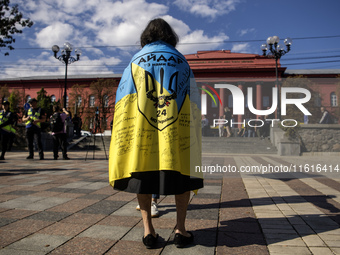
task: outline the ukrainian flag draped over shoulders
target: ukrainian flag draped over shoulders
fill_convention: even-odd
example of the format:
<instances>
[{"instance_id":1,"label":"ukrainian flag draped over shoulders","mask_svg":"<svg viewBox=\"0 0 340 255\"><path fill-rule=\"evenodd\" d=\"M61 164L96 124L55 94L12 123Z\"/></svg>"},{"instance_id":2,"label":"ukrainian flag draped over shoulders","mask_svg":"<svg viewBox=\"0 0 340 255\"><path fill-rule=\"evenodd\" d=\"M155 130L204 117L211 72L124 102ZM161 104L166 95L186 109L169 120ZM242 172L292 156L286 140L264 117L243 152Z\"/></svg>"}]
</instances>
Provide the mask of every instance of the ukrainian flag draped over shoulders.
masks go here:
<instances>
[{"instance_id":1,"label":"ukrainian flag draped over shoulders","mask_svg":"<svg viewBox=\"0 0 340 255\"><path fill-rule=\"evenodd\" d=\"M124 72L116 94L116 102L110 150L109 167L109 179L112 186L115 180L131 177L131 173L162 170L169 170L178 171L183 175L201 178L200 174L195 172L195 166L201 166L201 131L200 102L196 84L194 81L192 72L184 56L173 47L161 41L147 45L133 57L129 65Z\"/></svg>"}]
</instances>

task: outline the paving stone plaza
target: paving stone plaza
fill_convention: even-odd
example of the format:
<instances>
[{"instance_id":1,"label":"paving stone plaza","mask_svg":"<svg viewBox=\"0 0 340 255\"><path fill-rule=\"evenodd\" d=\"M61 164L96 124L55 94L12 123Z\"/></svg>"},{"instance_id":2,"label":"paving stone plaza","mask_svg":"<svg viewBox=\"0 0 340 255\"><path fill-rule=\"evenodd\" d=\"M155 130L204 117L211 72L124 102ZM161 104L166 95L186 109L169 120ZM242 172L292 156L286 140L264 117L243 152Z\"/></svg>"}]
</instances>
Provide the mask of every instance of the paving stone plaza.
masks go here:
<instances>
[{"instance_id":1,"label":"paving stone plaza","mask_svg":"<svg viewBox=\"0 0 340 255\"><path fill-rule=\"evenodd\" d=\"M23 254L28 255L57 254L193 254L252 254L340 254L340 174L336 170L336 166L340 167L339 155L308 155L297 157L280 157L275 154L236 154L207 150L203 152L203 165L215 167L213 173L205 173L205 187L191 198L187 216L187 228L195 234L194 244L184 249L177 249L173 243L176 212L173 196L161 196L159 203L160 217L153 220L156 230L160 236L158 249L147 250L142 243L143 228L140 212L136 210L137 200L134 194L114 191L108 184L108 163L103 152L96 152L94 160L91 154L85 162L85 151L70 151L69 156L72 160L53 160L52 152L45 152L45 160L25 160L27 152L7 152L5 161L0 162L0 254ZM237 172L227 172L227 166L235 166ZM276 169L276 173L269 173L267 169ZM262 170L255 173L254 166ZM216 169L226 170L217 173Z\"/></svg>"}]
</instances>

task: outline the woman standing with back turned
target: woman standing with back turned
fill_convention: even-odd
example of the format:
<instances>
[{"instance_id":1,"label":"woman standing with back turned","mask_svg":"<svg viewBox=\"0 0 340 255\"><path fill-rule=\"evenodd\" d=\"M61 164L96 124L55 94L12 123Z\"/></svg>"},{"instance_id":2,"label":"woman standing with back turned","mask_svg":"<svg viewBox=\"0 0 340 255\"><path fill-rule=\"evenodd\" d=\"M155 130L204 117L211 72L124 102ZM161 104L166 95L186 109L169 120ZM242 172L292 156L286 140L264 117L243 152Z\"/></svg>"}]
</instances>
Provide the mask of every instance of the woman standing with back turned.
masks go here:
<instances>
[{"instance_id":1,"label":"woman standing with back turned","mask_svg":"<svg viewBox=\"0 0 340 255\"><path fill-rule=\"evenodd\" d=\"M196 84L193 78L193 74L184 56L175 49L179 38L167 22L162 19L153 19L147 26L141 35L141 43L142 49L132 59L129 65L125 70L117 90L114 122L110 150L109 170L110 182L114 189L137 194L144 225L144 234L142 241L147 248L152 248L156 246L158 236L152 224L151 217L151 194L170 195L175 195L177 214L176 231L174 242L178 248L184 247L193 241L193 234L185 230L185 219L191 190L196 190L203 187L203 180L201 175L195 172L194 168L201 165L201 153L200 100Z\"/></svg>"}]
</instances>

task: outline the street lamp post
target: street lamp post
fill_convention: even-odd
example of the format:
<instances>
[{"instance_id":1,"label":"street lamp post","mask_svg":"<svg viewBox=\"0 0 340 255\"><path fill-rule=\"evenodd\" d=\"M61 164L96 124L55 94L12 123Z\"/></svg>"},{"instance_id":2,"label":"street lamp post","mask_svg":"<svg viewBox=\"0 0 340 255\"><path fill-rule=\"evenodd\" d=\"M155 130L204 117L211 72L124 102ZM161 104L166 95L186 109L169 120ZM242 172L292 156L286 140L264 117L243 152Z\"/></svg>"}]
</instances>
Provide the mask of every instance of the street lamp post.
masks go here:
<instances>
[{"instance_id":1,"label":"street lamp post","mask_svg":"<svg viewBox=\"0 0 340 255\"><path fill-rule=\"evenodd\" d=\"M271 56L275 58L275 62L276 66L275 65L276 79L276 84L278 91L278 98L277 103L278 101L277 112L277 118L281 120L281 108L280 89L280 85L278 81L278 60L284 55L289 52L291 47L292 41L292 39L288 37L284 41L285 46L286 44L286 51L283 46L279 45L279 37L277 36L271 36L273 37L268 37L266 43L261 45L261 49L263 52L263 56L267 56L271 57ZM266 53L269 50L269 54ZM269 49L268 49L268 45L269 45Z\"/></svg>"},{"instance_id":2,"label":"street lamp post","mask_svg":"<svg viewBox=\"0 0 340 255\"><path fill-rule=\"evenodd\" d=\"M65 64L65 76L64 95L64 108L66 108L66 104L67 100L66 101L67 95L67 71L68 65L79 60L82 52L80 49L76 49L75 51L77 58L72 57L71 54L73 47L69 42L65 42L64 44L64 48L61 52L61 56L57 56L57 52L58 53L60 49L58 45L54 45L52 48L52 50L54 53L54 57L60 61Z\"/></svg>"}]
</instances>

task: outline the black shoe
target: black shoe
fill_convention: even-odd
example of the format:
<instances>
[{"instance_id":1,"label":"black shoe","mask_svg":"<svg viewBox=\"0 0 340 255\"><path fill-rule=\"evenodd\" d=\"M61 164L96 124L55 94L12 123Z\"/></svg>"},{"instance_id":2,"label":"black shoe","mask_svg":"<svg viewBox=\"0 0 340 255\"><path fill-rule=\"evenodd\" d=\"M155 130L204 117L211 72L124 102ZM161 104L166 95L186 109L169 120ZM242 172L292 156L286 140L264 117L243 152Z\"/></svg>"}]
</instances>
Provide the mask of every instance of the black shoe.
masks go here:
<instances>
[{"instance_id":1,"label":"black shoe","mask_svg":"<svg viewBox=\"0 0 340 255\"><path fill-rule=\"evenodd\" d=\"M33 159L33 156L29 155L31 156L26 157L26 159Z\"/></svg>"},{"instance_id":2,"label":"black shoe","mask_svg":"<svg viewBox=\"0 0 340 255\"><path fill-rule=\"evenodd\" d=\"M40 156L39 160L40 158L40 160L44 160L44 156Z\"/></svg>"},{"instance_id":3,"label":"black shoe","mask_svg":"<svg viewBox=\"0 0 340 255\"><path fill-rule=\"evenodd\" d=\"M143 243L146 247L147 249L151 249L155 247L157 243L157 240L159 235L157 234L155 238L152 234L151 234L147 235L148 236L142 238Z\"/></svg>"},{"instance_id":4,"label":"black shoe","mask_svg":"<svg viewBox=\"0 0 340 255\"><path fill-rule=\"evenodd\" d=\"M70 160L70 157L69 159L67 156L62 158L64 159L62 160Z\"/></svg>"},{"instance_id":5,"label":"black shoe","mask_svg":"<svg viewBox=\"0 0 340 255\"><path fill-rule=\"evenodd\" d=\"M174 244L175 244L177 248L182 248L189 244L193 242L194 238L193 234L191 232L187 231L190 235L190 237L187 237L178 233L175 234L174 240Z\"/></svg>"},{"instance_id":6,"label":"black shoe","mask_svg":"<svg viewBox=\"0 0 340 255\"><path fill-rule=\"evenodd\" d=\"M1 155L0 160L4 160L6 159L2 156Z\"/></svg>"}]
</instances>

